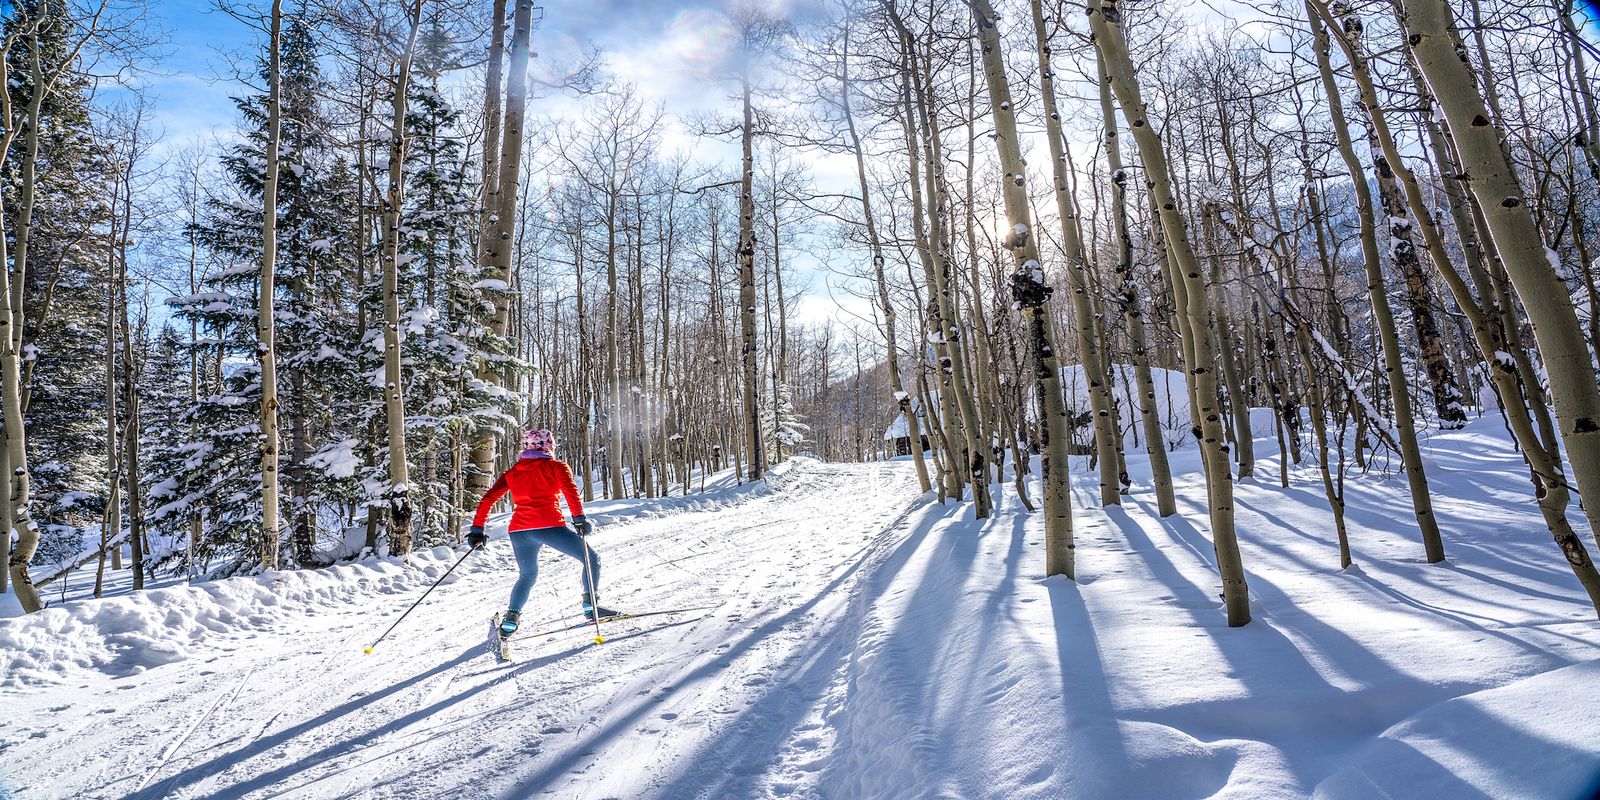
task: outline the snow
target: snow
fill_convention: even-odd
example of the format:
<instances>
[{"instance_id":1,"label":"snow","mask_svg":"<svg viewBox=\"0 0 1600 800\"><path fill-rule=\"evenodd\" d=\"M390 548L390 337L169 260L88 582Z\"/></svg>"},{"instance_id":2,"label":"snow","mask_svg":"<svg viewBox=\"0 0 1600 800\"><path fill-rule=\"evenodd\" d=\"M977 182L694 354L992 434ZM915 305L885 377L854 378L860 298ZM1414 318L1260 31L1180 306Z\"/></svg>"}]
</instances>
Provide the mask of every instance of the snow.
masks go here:
<instances>
[{"instance_id":1,"label":"snow","mask_svg":"<svg viewBox=\"0 0 1600 800\"><path fill-rule=\"evenodd\" d=\"M1547 261L1556 272L1557 276L1563 274L1562 260L1558 252L1548 246L1544 246L1544 253Z\"/></svg>"},{"instance_id":2,"label":"snow","mask_svg":"<svg viewBox=\"0 0 1600 800\"><path fill-rule=\"evenodd\" d=\"M1151 368L1157 414L1166 444L1169 449L1192 441L1188 394L1184 375L1181 371ZM1118 406L1125 450L1142 450L1144 443L1139 385L1134 367L1128 364L1115 364L1111 380L1113 397ZM1091 410L1088 382L1082 365L1076 364L1061 368L1062 391L1069 413L1084 414ZM1259 432L1271 431L1273 423L1270 410L1252 409L1252 430ZM1087 426L1077 433L1086 443L1093 435L1091 427Z\"/></svg>"},{"instance_id":3,"label":"snow","mask_svg":"<svg viewBox=\"0 0 1600 800\"><path fill-rule=\"evenodd\" d=\"M306 460L308 466L321 471L329 478L344 479L353 477L363 464L363 459L355 452L361 443L355 439L346 439L323 446Z\"/></svg>"},{"instance_id":4,"label":"snow","mask_svg":"<svg viewBox=\"0 0 1600 800\"><path fill-rule=\"evenodd\" d=\"M220 281L243 275L260 275L261 268L259 264L253 263L240 263L222 269L208 276L207 281ZM232 298L224 298L224 302Z\"/></svg>"},{"instance_id":5,"label":"snow","mask_svg":"<svg viewBox=\"0 0 1600 800\"><path fill-rule=\"evenodd\" d=\"M905 438L910 437L909 424L903 412L896 415L894 419L885 431L882 438L886 441L891 441L901 438Z\"/></svg>"},{"instance_id":6,"label":"snow","mask_svg":"<svg viewBox=\"0 0 1600 800\"><path fill-rule=\"evenodd\" d=\"M348 360L344 355L330 345L323 343L312 357L312 361L318 363L329 360L342 361Z\"/></svg>"},{"instance_id":7,"label":"snow","mask_svg":"<svg viewBox=\"0 0 1600 800\"><path fill-rule=\"evenodd\" d=\"M1405 481L1375 471L1348 481L1349 525L1357 566L1341 571L1314 464L1293 467L1289 490L1268 481L1237 484L1235 506L1255 621L1231 630L1221 607L1195 448L1172 453L1181 517L1157 518L1143 454L1128 453L1137 487L1122 507L1102 511L1083 457L1071 461L1079 581L1042 577L1042 516L1026 514L1007 488L989 520L919 493L909 461L838 464L791 458L762 485L736 486L725 471L702 496L592 503L606 602L627 609L711 608L607 625L602 646L583 631L521 642L511 665L495 666L481 651L486 620L503 605L514 568L499 516L487 551L473 555L368 657L360 651L461 554L447 550L63 604L0 626L0 741L8 768L0 790L21 797L905 798L1123 798L1586 797L1598 776L1600 638L1592 609L1539 522L1522 466L1494 417L1424 442L1449 561L1428 566L1408 516ZM573 614L579 587L575 561L547 552L524 620L537 631ZM1276 473L1273 439L1257 440L1258 469Z\"/></svg>"},{"instance_id":8,"label":"snow","mask_svg":"<svg viewBox=\"0 0 1600 800\"><path fill-rule=\"evenodd\" d=\"M1593 744L1600 739L1600 703L1593 699L1593 688L1600 684L1600 661L1590 661L1448 700L1394 726L1354 755L1353 762L1316 786L1316 800L1360 800L1375 797L1591 798L1600 794L1600 751Z\"/></svg>"}]
</instances>

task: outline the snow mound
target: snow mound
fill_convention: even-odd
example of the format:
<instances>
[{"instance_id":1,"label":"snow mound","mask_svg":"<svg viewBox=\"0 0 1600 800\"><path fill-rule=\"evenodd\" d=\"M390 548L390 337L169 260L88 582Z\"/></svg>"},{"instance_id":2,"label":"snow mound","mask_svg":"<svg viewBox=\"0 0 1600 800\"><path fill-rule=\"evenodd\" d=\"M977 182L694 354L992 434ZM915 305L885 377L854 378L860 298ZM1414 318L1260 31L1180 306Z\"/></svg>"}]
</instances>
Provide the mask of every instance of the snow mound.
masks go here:
<instances>
[{"instance_id":1,"label":"snow mound","mask_svg":"<svg viewBox=\"0 0 1600 800\"><path fill-rule=\"evenodd\" d=\"M1179 447L1191 440L1188 396L1184 374L1180 371L1152 368L1152 380L1156 396L1156 405L1159 421L1169 448ZM1115 364L1110 376L1113 397L1119 408L1125 447L1132 449L1136 441L1142 442L1142 430L1135 430L1142 420L1136 372L1131 364ZM1061 374L1064 399L1070 413L1081 415L1090 412L1090 396L1087 378L1082 364L1062 366ZM1085 428L1084 435L1092 435Z\"/></svg>"},{"instance_id":2,"label":"snow mound","mask_svg":"<svg viewBox=\"0 0 1600 800\"><path fill-rule=\"evenodd\" d=\"M413 553L407 559L385 558L323 569L277 572L174 587L97 600L70 601L24 617L0 621L0 689L62 682L75 672L97 672L115 679L130 676L251 638L252 633L269 629L283 621L303 618L316 609L358 601L376 594L410 593L439 579L456 555L444 547Z\"/></svg>"},{"instance_id":3,"label":"snow mound","mask_svg":"<svg viewBox=\"0 0 1600 800\"><path fill-rule=\"evenodd\" d=\"M1316 786L1315 800L1362 800L1385 797L1496 798L1503 800L1579 800L1600 796L1600 702L1593 689L1600 684L1600 661L1589 661L1520 680L1504 686L1460 696L1431 707L1395 725L1355 754L1349 764Z\"/></svg>"}]
</instances>

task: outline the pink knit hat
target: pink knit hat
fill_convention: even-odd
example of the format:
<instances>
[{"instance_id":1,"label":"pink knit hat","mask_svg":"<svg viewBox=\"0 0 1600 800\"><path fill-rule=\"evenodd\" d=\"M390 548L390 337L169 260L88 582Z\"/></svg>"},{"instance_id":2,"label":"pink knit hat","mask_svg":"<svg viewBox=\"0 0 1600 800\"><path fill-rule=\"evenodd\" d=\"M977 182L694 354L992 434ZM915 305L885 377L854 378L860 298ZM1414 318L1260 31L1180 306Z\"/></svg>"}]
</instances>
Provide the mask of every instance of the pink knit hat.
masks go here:
<instances>
[{"instance_id":1,"label":"pink knit hat","mask_svg":"<svg viewBox=\"0 0 1600 800\"><path fill-rule=\"evenodd\" d=\"M553 433L547 429L540 428L528 431L522 437L522 450L527 451L537 451L549 454L553 453L556 443Z\"/></svg>"}]
</instances>

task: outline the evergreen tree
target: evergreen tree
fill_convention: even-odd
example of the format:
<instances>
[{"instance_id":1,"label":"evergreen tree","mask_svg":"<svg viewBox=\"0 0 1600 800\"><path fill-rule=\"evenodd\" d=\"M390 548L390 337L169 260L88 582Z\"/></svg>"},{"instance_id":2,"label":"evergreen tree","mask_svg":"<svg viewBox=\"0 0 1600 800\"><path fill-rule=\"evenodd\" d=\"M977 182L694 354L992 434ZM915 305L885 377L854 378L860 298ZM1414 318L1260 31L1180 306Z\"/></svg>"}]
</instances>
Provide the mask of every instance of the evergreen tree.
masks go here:
<instances>
[{"instance_id":1,"label":"evergreen tree","mask_svg":"<svg viewBox=\"0 0 1600 800\"><path fill-rule=\"evenodd\" d=\"M779 383L771 396L771 401L765 404L761 410L764 446L766 450L774 455L774 462L781 461L785 452L792 453L800 448L807 438L811 430L796 412L788 385Z\"/></svg>"},{"instance_id":2,"label":"evergreen tree","mask_svg":"<svg viewBox=\"0 0 1600 800\"><path fill-rule=\"evenodd\" d=\"M329 89L318 62L318 36L301 15L293 15L282 39L282 161L277 204L278 255L275 291L282 302L276 315L282 415L287 433L283 469L286 480L291 552L301 566L317 562L319 530L359 496L354 467L349 462L352 441L361 435L361 416L341 412L362 406L376 355L363 350L361 331L350 322L356 317L352 254L360 245L350 228L357 177L328 135L331 125L321 105ZM249 547L252 519L259 527L259 424L252 420L261 393L256 369L233 366L254 357L254 302L261 254L261 198L265 158L266 96L255 95L235 100L246 127L242 141L222 159L233 186L207 199L207 211L197 230L200 241L227 265L204 280L210 291L172 301L180 314L198 320L215 337L228 370L221 393L201 399L184 417L195 424L198 435L155 460L177 467L175 495L167 504L162 524L176 524L175 512L206 514L208 549L235 555L234 568L254 558Z\"/></svg>"}]
</instances>

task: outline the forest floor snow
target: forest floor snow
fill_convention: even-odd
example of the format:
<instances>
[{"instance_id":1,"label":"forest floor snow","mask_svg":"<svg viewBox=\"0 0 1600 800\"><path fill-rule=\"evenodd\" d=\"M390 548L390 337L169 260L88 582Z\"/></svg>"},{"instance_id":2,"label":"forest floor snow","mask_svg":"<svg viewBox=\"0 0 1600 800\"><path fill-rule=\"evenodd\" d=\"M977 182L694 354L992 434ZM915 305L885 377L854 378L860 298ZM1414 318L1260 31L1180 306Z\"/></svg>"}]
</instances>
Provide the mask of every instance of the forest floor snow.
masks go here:
<instances>
[{"instance_id":1,"label":"forest floor snow","mask_svg":"<svg viewBox=\"0 0 1600 800\"><path fill-rule=\"evenodd\" d=\"M1591 797L1600 774L1599 625L1530 502L1522 466L1493 418L1426 441L1436 508L1450 559L1426 565L1401 476L1374 473L1349 482L1350 535L1358 566L1342 572L1314 462L1291 469L1292 488L1279 488L1273 442L1258 440L1258 475L1237 485L1238 526L1255 621L1238 630L1225 627L1195 452L1174 453L1181 516L1158 518L1142 457L1129 458L1139 487L1121 508L1096 509L1094 477L1074 458L1078 582L1043 577L1042 525L1004 486L995 516L975 522L969 506L920 497L910 463L830 464L796 460L770 489L723 490L695 501L616 503L592 541L603 559L604 600L629 611L712 605L712 610L613 623L600 646L583 630L520 642L512 664L498 666L483 652L488 616L503 607L515 567L504 540L471 557L369 657L360 651L459 555L446 549L310 571L178 586L133 596L68 602L0 627L0 797L44 798L962 798ZM525 618L528 631L573 614L579 591L576 562L547 552Z\"/></svg>"}]
</instances>

